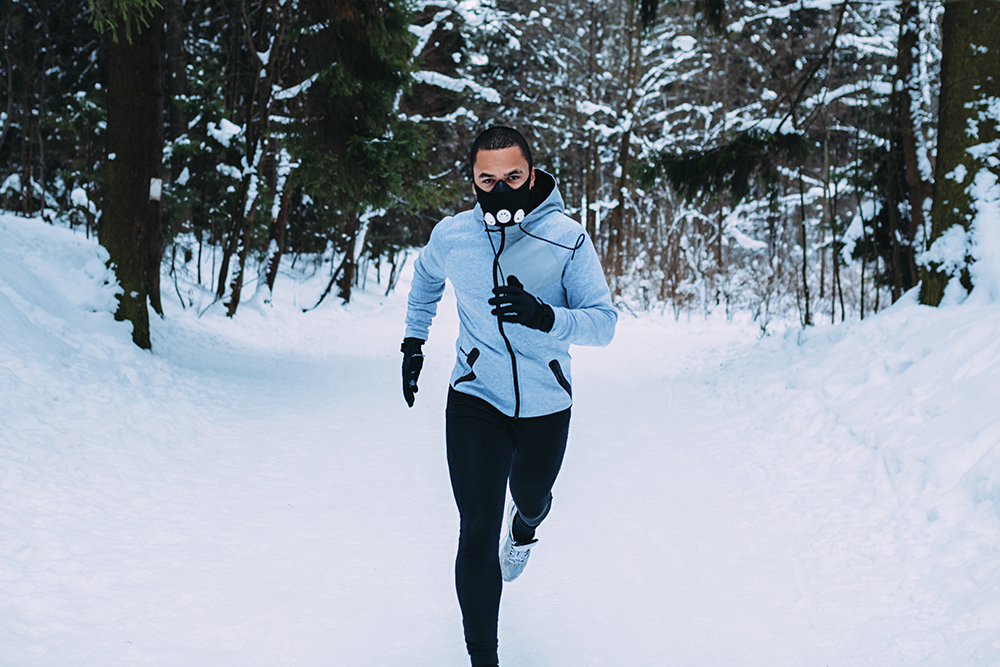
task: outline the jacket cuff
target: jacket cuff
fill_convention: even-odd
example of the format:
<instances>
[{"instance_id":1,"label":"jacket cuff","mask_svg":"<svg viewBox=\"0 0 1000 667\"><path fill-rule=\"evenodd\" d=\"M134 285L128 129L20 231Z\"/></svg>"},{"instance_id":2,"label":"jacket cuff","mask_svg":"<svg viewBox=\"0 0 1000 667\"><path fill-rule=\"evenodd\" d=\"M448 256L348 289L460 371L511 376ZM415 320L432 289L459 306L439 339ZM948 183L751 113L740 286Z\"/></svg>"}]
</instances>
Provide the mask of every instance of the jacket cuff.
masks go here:
<instances>
[{"instance_id":1,"label":"jacket cuff","mask_svg":"<svg viewBox=\"0 0 1000 667\"><path fill-rule=\"evenodd\" d=\"M542 315L539 328L542 332L550 333L554 324L554 313L552 307L547 304L542 303Z\"/></svg>"}]
</instances>

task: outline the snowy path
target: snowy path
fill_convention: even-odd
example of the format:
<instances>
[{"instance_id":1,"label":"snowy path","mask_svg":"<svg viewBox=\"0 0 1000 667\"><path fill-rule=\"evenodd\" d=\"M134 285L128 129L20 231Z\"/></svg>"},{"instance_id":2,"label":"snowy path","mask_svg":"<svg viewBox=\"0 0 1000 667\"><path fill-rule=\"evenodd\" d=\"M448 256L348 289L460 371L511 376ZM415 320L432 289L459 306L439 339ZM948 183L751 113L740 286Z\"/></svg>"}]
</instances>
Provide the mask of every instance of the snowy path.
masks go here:
<instances>
[{"instance_id":1,"label":"snowy path","mask_svg":"<svg viewBox=\"0 0 1000 667\"><path fill-rule=\"evenodd\" d=\"M283 331L254 331L258 341L230 341L230 350L209 331L159 334L156 345L167 366L156 403L125 411L119 447L142 451L143 470L111 463L108 478L87 480L99 515L65 497L62 507L45 507L46 519L73 530L68 538L36 529L39 542L49 541L49 552L31 557L29 568L55 570L32 584L45 603L34 618L39 636L19 654L27 664L195 664L465 665L451 576L456 520L445 468L441 430L444 393L451 359L450 304L443 305L416 409L408 411L397 392L398 305L387 313L374 311L296 333L294 347L282 348ZM501 640L505 665L833 664L815 642L839 646L839 635L813 631L819 615L794 575L791 539L775 530L763 494L724 455L740 437L733 427L733 404L722 404L709 379L721 360L753 341L738 329L705 332L625 320L611 348L577 350L577 403L569 456L556 490L557 504L528 573L505 591ZM103 448L115 429L80 420L80 447ZM844 625L854 616L849 606L833 616Z\"/></svg>"},{"instance_id":2,"label":"snowy path","mask_svg":"<svg viewBox=\"0 0 1000 667\"><path fill-rule=\"evenodd\" d=\"M444 460L443 406L456 326L453 303L448 295L432 331L417 407L409 411L399 394L398 363L405 287L387 299L363 293L350 308L326 307L304 316L294 305L263 314L249 304L234 323L211 313L198 320L170 303L167 320L154 323L155 356L135 350L105 313L79 314L51 298L67 286L43 286L33 302L0 256L0 654L0 665L367 665L391 667L462 667L466 662L451 574L458 524ZM836 338L810 355L795 346L760 345L748 327L623 316L611 347L574 349L575 402L568 455L539 545L523 578L505 588L501 618L501 659L505 667L864 665L1000 665L997 522L989 501L955 493L930 463L922 467L867 443L923 428L913 415L942 414L919 382L908 382L924 398L876 414L872 398L929 354L921 341L869 351L876 362L843 363ZM996 387L998 316L970 321L988 373L966 371L948 376ZM996 441L996 418L975 426L984 444ZM966 458L985 461L993 450L982 446ZM923 374L940 384L940 363ZM49 253L49 240L23 254Z\"/></svg>"}]
</instances>

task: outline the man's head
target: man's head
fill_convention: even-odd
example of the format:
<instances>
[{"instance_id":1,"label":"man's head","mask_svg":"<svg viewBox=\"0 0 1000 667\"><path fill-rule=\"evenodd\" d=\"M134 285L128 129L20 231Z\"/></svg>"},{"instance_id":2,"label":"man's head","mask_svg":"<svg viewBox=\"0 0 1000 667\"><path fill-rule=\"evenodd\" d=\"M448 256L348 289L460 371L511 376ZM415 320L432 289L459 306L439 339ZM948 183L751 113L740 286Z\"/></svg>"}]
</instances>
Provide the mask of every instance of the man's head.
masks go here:
<instances>
[{"instance_id":1,"label":"man's head","mask_svg":"<svg viewBox=\"0 0 1000 667\"><path fill-rule=\"evenodd\" d=\"M483 191L490 192L498 181L503 181L513 189L517 189L527 181L530 188L534 183L534 172L531 151L525 138L517 131L511 128L502 126L494 126L481 133L473 143L470 153L469 162L474 183Z\"/></svg>"}]
</instances>

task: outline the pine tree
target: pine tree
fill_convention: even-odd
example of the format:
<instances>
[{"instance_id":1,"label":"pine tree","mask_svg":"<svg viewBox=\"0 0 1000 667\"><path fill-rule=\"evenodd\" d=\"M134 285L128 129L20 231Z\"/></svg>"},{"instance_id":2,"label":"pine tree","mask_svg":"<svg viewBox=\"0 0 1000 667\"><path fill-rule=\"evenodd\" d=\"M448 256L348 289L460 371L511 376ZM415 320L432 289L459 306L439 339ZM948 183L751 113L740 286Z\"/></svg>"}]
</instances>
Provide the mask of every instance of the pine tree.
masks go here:
<instances>
[{"instance_id":1,"label":"pine tree","mask_svg":"<svg viewBox=\"0 0 1000 667\"><path fill-rule=\"evenodd\" d=\"M329 227L335 232L334 240L342 258L331 276L329 290L336 283L341 300L349 302L370 221L395 204L418 208L427 196L425 186L431 167L424 158L425 134L418 124L400 119L399 100L407 85L415 38L410 29L410 17L403 6L390 0L301 0L300 9L305 25L316 26L297 40L292 56L302 63L302 77L312 82L302 94L303 112L289 130L292 152L300 162L296 177L310 191Z\"/></svg>"}]
</instances>

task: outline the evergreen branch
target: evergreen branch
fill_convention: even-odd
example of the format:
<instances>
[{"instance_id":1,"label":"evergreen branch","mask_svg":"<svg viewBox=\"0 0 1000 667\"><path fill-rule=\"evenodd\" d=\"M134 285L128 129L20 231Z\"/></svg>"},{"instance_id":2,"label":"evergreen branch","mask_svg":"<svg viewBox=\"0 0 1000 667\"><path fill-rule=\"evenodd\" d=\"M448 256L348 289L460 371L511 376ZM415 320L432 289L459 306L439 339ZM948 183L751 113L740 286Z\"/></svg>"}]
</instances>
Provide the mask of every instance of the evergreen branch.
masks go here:
<instances>
[{"instance_id":1,"label":"evergreen branch","mask_svg":"<svg viewBox=\"0 0 1000 667\"><path fill-rule=\"evenodd\" d=\"M684 200L693 201L715 198L724 193L730 195L735 203L742 201L750 192L755 181L770 183L777 177L777 165L783 159L804 157L808 149L808 143L804 136L797 134L773 133L751 128L735 136L730 142L705 151L691 151L678 155L661 154L639 172L639 182L647 186L651 185L659 178L665 178Z\"/></svg>"},{"instance_id":2,"label":"evergreen branch","mask_svg":"<svg viewBox=\"0 0 1000 667\"><path fill-rule=\"evenodd\" d=\"M124 26L126 41L131 43L132 39L133 22L136 33L140 33L142 29L150 27L148 19L152 17L154 10L164 8L158 0L88 0L88 7L91 13L91 23L98 32L103 34L110 29L114 43L118 43L118 30Z\"/></svg>"}]
</instances>

